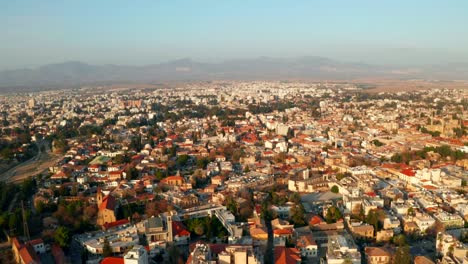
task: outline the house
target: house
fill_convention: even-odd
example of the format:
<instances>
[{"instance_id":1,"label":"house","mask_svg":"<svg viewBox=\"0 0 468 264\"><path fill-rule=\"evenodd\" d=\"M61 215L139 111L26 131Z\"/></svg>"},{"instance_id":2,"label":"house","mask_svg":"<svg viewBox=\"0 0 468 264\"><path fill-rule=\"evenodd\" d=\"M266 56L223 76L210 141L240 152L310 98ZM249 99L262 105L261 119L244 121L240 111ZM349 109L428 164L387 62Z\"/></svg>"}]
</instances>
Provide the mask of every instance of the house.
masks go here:
<instances>
[{"instance_id":1,"label":"house","mask_svg":"<svg viewBox=\"0 0 468 264\"><path fill-rule=\"evenodd\" d=\"M12 237L12 250L14 255L14 259L16 263L25 264L39 264L41 263L40 259L36 253L33 246L29 243L24 244L19 241L15 236L13 239Z\"/></svg>"},{"instance_id":2,"label":"house","mask_svg":"<svg viewBox=\"0 0 468 264\"><path fill-rule=\"evenodd\" d=\"M392 254L387 250L383 248L377 247L367 247L365 248L365 252L367 263L368 264L390 264L391 262L391 258Z\"/></svg>"},{"instance_id":3,"label":"house","mask_svg":"<svg viewBox=\"0 0 468 264\"><path fill-rule=\"evenodd\" d=\"M388 229L386 230L382 230L377 232L376 235L376 240L377 242L390 241L394 235L394 233L393 229Z\"/></svg>"},{"instance_id":4,"label":"house","mask_svg":"<svg viewBox=\"0 0 468 264\"><path fill-rule=\"evenodd\" d=\"M464 225L464 221L462 217L456 214L452 214L445 212L440 212L436 214L435 213L434 217L437 221L441 223L447 229L462 228Z\"/></svg>"},{"instance_id":5,"label":"house","mask_svg":"<svg viewBox=\"0 0 468 264\"><path fill-rule=\"evenodd\" d=\"M348 233L344 235L330 236L327 245L327 251L326 256L328 264L341 264L346 261L353 264L361 264L361 255L356 244L352 238Z\"/></svg>"},{"instance_id":6,"label":"house","mask_svg":"<svg viewBox=\"0 0 468 264\"><path fill-rule=\"evenodd\" d=\"M428 258L424 256L416 256L414 259L414 264L436 264L433 261Z\"/></svg>"},{"instance_id":7,"label":"house","mask_svg":"<svg viewBox=\"0 0 468 264\"><path fill-rule=\"evenodd\" d=\"M258 240L262 240L266 241L268 238L268 232L266 227L262 224L262 220L257 216L257 217L249 219L250 231L250 235L253 239Z\"/></svg>"},{"instance_id":8,"label":"house","mask_svg":"<svg viewBox=\"0 0 468 264\"><path fill-rule=\"evenodd\" d=\"M283 246L279 246L281 247L275 247L274 254L274 263L277 264L297 264L301 263L300 251L294 248L287 248Z\"/></svg>"},{"instance_id":9,"label":"house","mask_svg":"<svg viewBox=\"0 0 468 264\"><path fill-rule=\"evenodd\" d=\"M181 186L184 182L184 178L180 176L170 176L161 180L161 184L163 184L171 186Z\"/></svg>"},{"instance_id":10,"label":"house","mask_svg":"<svg viewBox=\"0 0 468 264\"><path fill-rule=\"evenodd\" d=\"M435 220L429 215L416 215L413 220L418 227L421 232L425 233L427 229L431 227L435 224Z\"/></svg>"},{"instance_id":11,"label":"house","mask_svg":"<svg viewBox=\"0 0 468 264\"><path fill-rule=\"evenodd\" d=\"M374 226L370 225L358 225L360 226L355 226L351 227L351 229L352 233L358 237L365 238L373 238L374 236Z\"/></svg>"},{"instance_id":12,"label":"house","mask_svg":"<svg viewBox=\"0 0 468 264\"><path fill-rule=\"evenodd\" d=\"M148 255L147 251L143 246L137 245L126 253L123 257L107 257L102 260L101 264L147 264L149 263L148 259Z\"/></svg>"},{"instance_id":13,"label":"house","mask_svg":"<svg viewBox=\"0 0 468 264\"><path fill-rule=\"evenodd\" d=\"M217 176L215 176L211 178L211 183L217 185L222 185L222 184L224 181L224 177L219 175Z\"/></svg>"},{"instance_id":14,"label":"house","mask_svg":"<svg viewBox=\"0 0 468 264\"><path fill-rule=\"evenodd\" d=\"M316 242L313 238L311 234L307 234L309 235L302 235L298 237L296 243L296 247L300 252L302 257L310 258L313 257L317 257L318 251L318 247Z\"/></svg>"},{"instance_id":15,"label":"house","mask_svg":"<svg viewBox=\"0 0 468 264\"><path fill-rule=\"evenodd\" d=\"M46 252L46 248L44 242L41 238L37 238L39 239L35 239L28 242L33 248L37 255L42 254Z\"/></svg>"},{"instance_id":16,"label":"house","mask_svg":"<svg viewBox=\"0 0 468 264\"><path fill-rule=\"evenodd\" d=\"M404 223L404 232L407 233L415 233L419 232L419 229L416 223L411 221L407 221L405 222Z\"/></svg>"}]
</instances>

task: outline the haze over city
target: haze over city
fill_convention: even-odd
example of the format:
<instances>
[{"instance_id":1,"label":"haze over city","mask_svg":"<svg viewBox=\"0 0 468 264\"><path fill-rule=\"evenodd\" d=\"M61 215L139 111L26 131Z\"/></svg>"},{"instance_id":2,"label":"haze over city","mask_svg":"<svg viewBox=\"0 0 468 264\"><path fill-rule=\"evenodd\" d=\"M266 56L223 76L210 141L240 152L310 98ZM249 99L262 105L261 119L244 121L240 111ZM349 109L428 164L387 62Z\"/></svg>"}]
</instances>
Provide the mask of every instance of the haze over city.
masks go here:
<instances>
[{"instance_id":1,"label":"haze over city","mask_svg":"<svg viewBox=\"0 0 468 264\"><path fill-rule=\"evenodd\" d=\"M159 63L189 57L200 62L219 62L224 60L254 58L262 56L281 58L309 56L319 56L347 62L362 62L371 64L416 65L455 63L468 63L468 49L467 18L468 3L464 1L402 1L373 1L369 0L347 1L212 1L140 1L132 5L125 1L21 1L4 1L0 10L0 29L2 40L0 51L0 69L14 69L70 61L80 61L92 64L144 65Z\"/></svg>"}]
</instances>

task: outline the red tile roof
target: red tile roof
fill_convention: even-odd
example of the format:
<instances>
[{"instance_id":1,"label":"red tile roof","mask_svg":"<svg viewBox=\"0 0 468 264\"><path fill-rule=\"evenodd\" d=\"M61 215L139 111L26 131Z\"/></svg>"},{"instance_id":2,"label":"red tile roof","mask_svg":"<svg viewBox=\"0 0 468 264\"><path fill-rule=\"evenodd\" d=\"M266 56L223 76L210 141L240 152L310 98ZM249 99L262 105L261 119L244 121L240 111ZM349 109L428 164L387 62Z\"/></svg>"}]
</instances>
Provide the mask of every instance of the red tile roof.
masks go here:
<instances>
[{"instance_id":1,"label":"red tile roof","mask_svg":"<svg viewBox=\"0 0 468 264\"><path fill-rule=\"evenodd\" d=\"M39 238L37 239L36 239L29 241L29 244L33 245L37 245L45 242L40 238Z\"/></svg>"},{"instance_id":2,"label":"red tile roof","mask_svg":"<svg viewBox=\"0 0 468 264\"><path fill-rule=\"evenodd\" d=\"M106 230L112 228L127 224L130 222L126 219L121 219L123 220L119 220L109 223L105 223L103 226Z\"/></svg>"},{"instance_id":3,"label":"red tile roof","mask_svg":"<svg viewBox=\"0 0 468 264\"><path fill-rule=\"evenodd\" d=\"M416 174L414 170L410 169L404 169L400 172L408 176L415 176L415 174Z\"/></svg>"},{"instance_id":4,"label":"red tile roof","mask_svg":"<svg viewBox=\"0 0 468 264\"><path fill-rule=\"evenodd\" d=\"M172 224L173 234L179 236L179 237L186 236L190 236L190 233L183 224L182 222L177 221L173 221Z\"/></svg>"},{"instance_id":5,"label":"red tile roof","mask_svg":"<svg viewBox=\"0 0 468 264\"><path fill-rule=\"evenodd\" d=\"M294 248L287 248L283 246L279 246L281 247L276 247L274 251L275 260L275 264L294 264L298 263L301 259L300 255L298 250Z\"/></svg>"},{"instance_id":6,"label":"red tile roof","mask_svg":"<svg viewBox=\"0 0 468 264\"><path fill-rule=\"evenodd\" d=\"M41 263L37 260L39 260L34 250L31 245L25 245L27 246L23 246L19 251L20 258L21 258L23 263L29 264L36 263Z\"/></svg>"},{"instance_id":7,"label":"red tile roof","mask_svg":"<svg viewBox=\"0 0 468 264\"><path fill-rule=\"evenodd\" d=\"M292 229L277 229L273 230L273 233L276 235L289 235L293 234L293 233Z\"/></svg>"},{"instance_id":8,"label":"red tile roof","mask_svg":"<svg viewBox=\"0 0 468 264\"><path fill-rule=\"evenodd\" d=\"M102 202L99 208L99 210L103 210L107 209L111 210L115 210L116 204L116 200L112 195L108 195L104 197Z\"/></svg>"},{"instance_id":9,"label":"red tile roof","mask_svg":"<svg viewBox=\"0 0 468 264\"><path fill-rule=\"evenodd\" d=\"M310 225L317 225L322 223L323 222L324 222L322 218L319 216L313 216L309 222Z\"/></svg>"},{"instance_id":10,"label":"red tile roof","mask_svg":"<svg viewBox=\"0 0 468 264\"><path fill-rule=\"evenodd\" d=\"M107 257L102 260L100 264L124 264L124 260L123 258L115 257Z\"/></svg>"}]
</instances>

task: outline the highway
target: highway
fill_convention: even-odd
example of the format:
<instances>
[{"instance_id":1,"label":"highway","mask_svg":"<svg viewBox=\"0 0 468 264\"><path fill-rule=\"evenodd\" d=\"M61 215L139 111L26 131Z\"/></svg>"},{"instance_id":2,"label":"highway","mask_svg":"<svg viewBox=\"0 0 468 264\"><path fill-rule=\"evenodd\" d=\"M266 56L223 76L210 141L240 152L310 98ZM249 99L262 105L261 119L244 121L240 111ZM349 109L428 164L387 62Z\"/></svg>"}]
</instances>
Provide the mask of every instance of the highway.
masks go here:
<instances>
[{"instance_id":1,"label":"highway","mask_svg":"<svg viewBox=\"0 0 468 264\"><path fill-rule=\"evenodd\" d=\"M46 170L56 162L58 158L58 156L51 153L51 151L48 142L41 140L40 142L36 142L36 144L38 151L36 155L30 159L15 166L4 172L0 173L0 181L12 182L16 182L21 181L31 176L33 176L43 172L45 170ZM42 148L45 148L45 151L42 151Z\"/></svg>"}]
</instances>

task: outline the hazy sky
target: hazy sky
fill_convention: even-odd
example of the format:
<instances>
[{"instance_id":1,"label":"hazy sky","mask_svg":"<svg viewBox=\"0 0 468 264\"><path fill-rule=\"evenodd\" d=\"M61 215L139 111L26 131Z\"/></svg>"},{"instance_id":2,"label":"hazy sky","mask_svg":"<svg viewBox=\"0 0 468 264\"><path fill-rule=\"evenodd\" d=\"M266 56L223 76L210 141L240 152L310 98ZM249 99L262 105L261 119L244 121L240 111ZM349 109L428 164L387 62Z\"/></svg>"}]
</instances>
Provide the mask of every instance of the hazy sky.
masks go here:
<instances>
[{"instance_id":1,"label":"hazy sky","mask_svg":"<svg viewBox=\"0 0 468 264\"><path fill-rule=\"evenodd\" d=\"M375 63L409 64L459 62L468 62L468 1L464 0L340 0L275 1L271 0L189 0L185 1L167 0L2 0L0 7L0 69L10 69L73 60L78 60L95 64L104 64L108 63L134 65L148 64L186 57L204 61L216 61L235 58L248 58L261 56L284 57L311 55L328 57L341 60Z\"/></svg>"}]
</instances>

